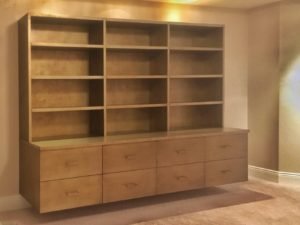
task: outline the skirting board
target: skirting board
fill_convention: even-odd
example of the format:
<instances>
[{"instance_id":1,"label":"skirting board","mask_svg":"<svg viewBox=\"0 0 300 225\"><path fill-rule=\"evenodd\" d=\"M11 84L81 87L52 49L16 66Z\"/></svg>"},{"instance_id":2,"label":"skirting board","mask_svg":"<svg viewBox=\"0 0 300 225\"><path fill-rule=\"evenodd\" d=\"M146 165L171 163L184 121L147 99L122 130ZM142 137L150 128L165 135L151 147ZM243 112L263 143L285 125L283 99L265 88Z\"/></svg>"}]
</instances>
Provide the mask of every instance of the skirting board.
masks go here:
<instances>
[{"instance_id":1,"label":"skirting board","mask_svg":"<svg viewBox=\"0 0 300 225\"><path fill-rule=\"evenodd\" d=\"M0 212L7 211L22 209L30 207L30 206L24 198L20 195L14 195L10 196L0 197Z\"/></svg>"},{"instance_id":2,"label":"skirting board","mask_svg":"<svg viewBox=\"0 0 300 225\"><path fill-rule=\"evenodd\" d=\"M249 168L249 176L252 177L265 180L282 184L291 185L295 185L300 186L300 173L294 173L278 171L267 169L250 165L249 164L248 170Z\"/></svg>"}]
</instances>

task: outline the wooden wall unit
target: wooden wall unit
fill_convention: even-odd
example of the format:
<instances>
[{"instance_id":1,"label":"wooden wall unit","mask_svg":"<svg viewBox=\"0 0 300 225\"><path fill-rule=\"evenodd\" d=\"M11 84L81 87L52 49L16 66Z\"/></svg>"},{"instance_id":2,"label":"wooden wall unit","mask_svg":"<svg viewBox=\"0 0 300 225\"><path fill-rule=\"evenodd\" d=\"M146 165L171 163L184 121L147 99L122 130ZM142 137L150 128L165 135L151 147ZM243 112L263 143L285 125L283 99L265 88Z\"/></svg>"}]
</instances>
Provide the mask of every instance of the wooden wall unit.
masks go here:
<instances>
[{"instance_id":1,"label":"wooden wall unit","mask_svg":"<svg viewBox=\"0 0 300 225\"><path fill-rule=\"evenodd\" d=\"M247 130L223 128L223 78L223 26L218 26L105 19L65 18L37 15L27 15L19 21L20 77L20 147L20 190L22 195L41 213L135 198L194 189L247 180Z\"/></svg>"}]
</instances>

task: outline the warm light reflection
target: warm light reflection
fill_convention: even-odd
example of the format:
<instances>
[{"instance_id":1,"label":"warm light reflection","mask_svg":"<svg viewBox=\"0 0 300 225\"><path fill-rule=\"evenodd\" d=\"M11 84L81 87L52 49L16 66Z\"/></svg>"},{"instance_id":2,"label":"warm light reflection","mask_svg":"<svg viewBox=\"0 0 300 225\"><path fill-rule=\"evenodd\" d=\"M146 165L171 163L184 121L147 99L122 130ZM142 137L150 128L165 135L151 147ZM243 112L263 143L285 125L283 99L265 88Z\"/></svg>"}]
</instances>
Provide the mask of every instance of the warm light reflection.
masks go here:
<instances>
[{"instance_id":1,"label":"warm light reflection","mask_svg":"<svg viewBox=\"0 0 300 225\"><path fill-rule=\"evenodd\" d=\"M165 20L173 22L180 22L181 20L181 10L179 8L175 7L168 7L165 14L166 16Z\"/></svg>"},{"instance_id":2,"label":"warm light reflection","mask_svg":"<svg viewBox=\"0 0 300 225\"><path fill-rule=\"evenodd\" d=\"M286 74L286 77L283 78L282 87L282 93L281 98L282 104L286 106L291 111L296 113L300 113L300 57L298 57L291 65Z\"/></svg>"}]
</instances>

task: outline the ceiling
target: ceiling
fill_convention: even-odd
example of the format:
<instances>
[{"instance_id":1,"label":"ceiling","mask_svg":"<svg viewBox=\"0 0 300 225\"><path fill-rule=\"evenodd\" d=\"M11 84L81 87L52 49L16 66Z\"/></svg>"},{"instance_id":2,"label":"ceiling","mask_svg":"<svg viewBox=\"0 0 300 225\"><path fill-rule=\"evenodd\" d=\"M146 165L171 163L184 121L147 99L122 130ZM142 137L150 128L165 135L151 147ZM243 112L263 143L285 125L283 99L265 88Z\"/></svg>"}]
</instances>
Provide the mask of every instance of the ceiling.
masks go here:
<instances>
[{"instance_id":1,"label":"ceiling","mask_svg":"<svg viewBox=\"0 0 300 225\"><path fill-rule=\"evenodd\" d=\"M239 9L249 9L267 4L277 2L281 0L147 0L145 1L162 2L174 3L183 4L191 4L203 6L218 7L234 8Z\"/></svg>"}]
</instances>

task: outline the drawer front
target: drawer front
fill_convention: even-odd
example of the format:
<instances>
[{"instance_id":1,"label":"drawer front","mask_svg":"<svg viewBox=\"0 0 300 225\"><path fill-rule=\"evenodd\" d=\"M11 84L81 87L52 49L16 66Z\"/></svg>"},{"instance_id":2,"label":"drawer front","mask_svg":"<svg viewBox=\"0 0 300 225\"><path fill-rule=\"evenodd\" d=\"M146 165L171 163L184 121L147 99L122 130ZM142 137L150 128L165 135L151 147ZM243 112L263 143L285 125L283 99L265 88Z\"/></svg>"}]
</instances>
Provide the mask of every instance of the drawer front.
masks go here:
<instances>
[{"instance_id":1,"label":"drawer front","mask_svg":"<svg viewBox=\"0 0 300 225\"><path fill-rule=\"evenodd\" d=\"M102 172L102 153L101 147L92 147L88 148L80 148L64 150L50 151L41 151L41 172L40 176L42 181L61 179L83 176L101 174Z\"/></svg>"},{"instance_id":2,"label":"drawer front","mask_svg":"<svg viewBox=\"0 0 300 225\"><path fill-rule=\"evenodd\" d=\"M91 205L98 204L102 202L102 179L100 175L98 176L91 176L87 177L70 179L54 181L41 182L40 187L40 210L42 213L60 210L74 208L78 207Z\"/></svg>"},{"instance_id":3,"label":"drawer front","mask_svg":"<svg viewBox=\"0 0 300 225\"><path fill-rule=\"evenodd\" d=\"M117 145L104 146L103 151L103 172L106 173L118 172L125 171L136 170L154 168L156 167L156 155L155 142L146 142L142 143L137 143Z\"/></svg>"},{"instance_id":4,"label":"drawer front","mask_svg":"<svg viewBox=\"0 0 300 225\"><path fill-rule=\"evenodd\" d=\"M118 173L110 174L103 175L103 201L104 203L117 201L136 198L147 196L155 195L155 169L151 169L149 170L144 170Z\"/></svg>"},{"instance_id":5,"label":"drawer front","mask_svg":"<svg viewBox=\"0 0 300 225\"><path fill-rule=\"evenodd\" d=\"M158 166L167 166L181 164L200 162L204 161L205 150L204 147L204 139L202 138L197 138L193 139L182 139L163 141L158 142L157 161Z\"/></svg>"},{"instance_id":6,"label":"drawer front","mask_svg":"<svg viewBox=\"0 0 300 225\"><path fill-rule=\"evenodd\" d=\"M206 170L206 186L213 186L232 183L237 182L245 181L248 180L248 164L247 159L234 159L230 160L218 161L210 162L206 163L205 172Z\"/></svg>"},{"instance_id":7,"label":"drawer front","mask_svg":"<svg viewBox=\"0 0 300 225\"><path fill-rule=\"evenodd\" d=\"M178 166L158 168L157 173L157 190L159 194L173 192L188 190L200 188L204 186L204 163L198 163L194 164Z\"/></svg>"},{"instance_id":8,"label":"drawer front","mask_svg":"<svg viewBox=\"0 0 300 225\"><path fill-rule=\"evenodd\" d=\"M208 161L215 160L219 160L235 158L239 158L246 157L247 155L247 135L241 134L237 135L226 135L207 137L206 140L206 160Z\"/></svg>"}]
</instances>

